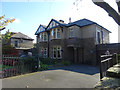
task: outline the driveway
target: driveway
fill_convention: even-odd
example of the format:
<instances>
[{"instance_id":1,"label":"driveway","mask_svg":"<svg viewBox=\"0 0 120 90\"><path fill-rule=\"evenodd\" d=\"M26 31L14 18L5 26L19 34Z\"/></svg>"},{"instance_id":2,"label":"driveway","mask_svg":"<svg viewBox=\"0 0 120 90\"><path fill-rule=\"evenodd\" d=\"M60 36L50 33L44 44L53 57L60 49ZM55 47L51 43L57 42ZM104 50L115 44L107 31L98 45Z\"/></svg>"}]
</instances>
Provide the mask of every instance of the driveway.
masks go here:
<instances>
[{"instance_id":1,"label":"driveway","mask_svg":"<svg viewBox=\"0 0 120 90\"><path fill-rule=\"evenodd\" d=\"M72 66L68 66L54 69L50 70L37 72L29 74L22 75L8 78L2 80L2 87L5 88L26 88L24 87L28 86L28 88L93 88L95 84L99 81L99 69L100 68L91 66L85 65L70 65Z\"/></svg>"}]
</instances>

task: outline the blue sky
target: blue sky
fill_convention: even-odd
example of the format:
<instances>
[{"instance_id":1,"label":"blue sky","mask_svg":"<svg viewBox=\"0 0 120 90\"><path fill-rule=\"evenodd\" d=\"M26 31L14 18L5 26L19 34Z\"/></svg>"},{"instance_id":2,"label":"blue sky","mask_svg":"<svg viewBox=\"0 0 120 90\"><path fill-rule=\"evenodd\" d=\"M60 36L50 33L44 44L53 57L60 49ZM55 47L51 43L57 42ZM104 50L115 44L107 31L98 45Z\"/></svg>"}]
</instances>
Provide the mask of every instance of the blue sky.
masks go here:
<instances>
[{"instance_id":1,"label":"blue sky","mask_svg":"<svg viewBox=\"0 0 120 90\"><path fill-rule=\"evenodd\" d=\"M1 15L6 15L6 18L15 18L16 20L14 23L10 24L7 26L5 31L2 31L2 33L4 33L8 30L6 29L10 29L11 32L21 32L35 39L36 37L34 34L40 24L48 25L49 21L53 18L57 20L63 19L67 24L70 16L72 19L72 21L75 21L84 18L86 18L96 22L114 33L110 34L110 42L115 43L113 42L117 42L118 38L118 27L117 25L112 18L108 16L108 15L104 10L97 6L92 3L92 0L78 0L76 3L76 5L73 5L73 2L77 0L50 0L44 1L46 0L41 0L34 2L31 0L22 0L25 2L15 2L11 1L8 2L4 0L3 1L0 5L2 5L2 7L0 7L2 11L0 14ZM117 9L117 7L115 3L111 2L109 1L111 0L104 0L106 1L116 9ZM115 30L117 31L114 31Z\"/></svg>"}]
</instances>

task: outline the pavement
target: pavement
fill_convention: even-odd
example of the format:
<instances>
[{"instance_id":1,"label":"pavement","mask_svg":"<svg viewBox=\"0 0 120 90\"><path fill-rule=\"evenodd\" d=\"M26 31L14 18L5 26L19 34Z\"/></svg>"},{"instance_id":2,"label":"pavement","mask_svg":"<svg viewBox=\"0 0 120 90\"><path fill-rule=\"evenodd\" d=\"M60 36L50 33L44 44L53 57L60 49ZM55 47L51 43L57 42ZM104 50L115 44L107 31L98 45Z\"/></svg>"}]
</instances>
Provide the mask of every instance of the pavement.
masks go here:
<instances>
[{"instance_id":1,"label":"pavement","mask_svg":"<svg viewBox=\"0 0 120 90\"><path fill-rule=\"evenodd\" d=\"M30 88L93 88L95 84L99 81L99 68L97 67L95 67L87 65L70 65L72 66L67 66L54 69L43 71L41 71L33 73L22 75L6 78L2 80L2 88L27 88L25 87Z\"/></svg>"}]
</instances>

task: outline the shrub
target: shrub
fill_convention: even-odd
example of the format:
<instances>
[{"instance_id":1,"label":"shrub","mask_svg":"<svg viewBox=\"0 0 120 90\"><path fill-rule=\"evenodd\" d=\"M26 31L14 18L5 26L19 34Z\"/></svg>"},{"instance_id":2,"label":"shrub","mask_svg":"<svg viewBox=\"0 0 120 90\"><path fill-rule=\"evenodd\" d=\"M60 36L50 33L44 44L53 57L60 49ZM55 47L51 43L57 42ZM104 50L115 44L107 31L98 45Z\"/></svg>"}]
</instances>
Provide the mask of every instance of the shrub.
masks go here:
<instances>
[{"instance_id":1,"label":"shrub","mask_svg":"<svg viewBox=\"0 0 120 90\"><path fill-rule=\"evenodd\" d=\"M40 62L40 68L37 70L41 71L46 70L48 69L48 65L46 64L42 64L44 63Z\"/></svg>"},{"instance_id":2,"label":"shrub","mask_svg":"<svg viewBox=\"0 0 120 90\"><path fill-rule=\"evenodd\" d=\"M41 58L41 62L44 64L45 64L49 65L58 63L58 60L56 59L47 58L43 58L42 60Z\"/></svg>"},{"instance_id":3,"label":"shrub","mask_svg":"<svg viewBox=\"0 0 120 90\"><path fill-rule=\"evenodd\" d=\"M63 61L60 63L66 66L70 65L71 64L70 61Z\"/></svg>"}]
</instances>

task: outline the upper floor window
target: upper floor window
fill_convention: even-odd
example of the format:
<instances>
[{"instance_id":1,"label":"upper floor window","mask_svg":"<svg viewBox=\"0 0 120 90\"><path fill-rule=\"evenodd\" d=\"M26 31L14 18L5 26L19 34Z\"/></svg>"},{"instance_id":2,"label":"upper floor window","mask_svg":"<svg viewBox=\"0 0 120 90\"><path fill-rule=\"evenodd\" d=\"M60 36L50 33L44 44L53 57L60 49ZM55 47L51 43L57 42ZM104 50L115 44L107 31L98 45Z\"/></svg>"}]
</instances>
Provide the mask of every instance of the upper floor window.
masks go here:
<instances>
[{"instance_id":1,"label":"upper floor window","mask_svg":"<svg viewBox=\"0 0 120 90\"><path fill-rule=\"evenodd\" d=\"M61 34L60 29L57 29L57 38L60 39L61 38Z\"/></svg>"},{"instance_id":2,"label":"upper floor window","mask_svg":"<svg viewBox=\"0 0 120 90\"><path fill-rule=\"evenodd\" d=\"M53 39L57 38L56 37L56 29L53 29Z\"/></svg>"},{"instance_id":3,"label":"upper floor window","mask_svg":"<svg viewBox=\"0 0 120 90\"><path fill-rule=\"evenodd\" d=\"M61 37L61 30L58 28L59 29L55 28L57 29L52 29L51 33L52 39L60 39Z\"/></svg>"},{"instance_id":4,"label":"upper floor window","mask_svg":"<svg viewBox=\"0 0 120 90\"><path fill-rule=\"evenodd\" d=\"M74 29L70 28L69 33L69 37L74 37L73 30Z\"/></svg>"},{"instance_id":5,"label":"upper floor window","mask_svg":"<svg viewBox=\"0 0 120 90\"><path fill-rule=\"evenodd\" d=\"M40 42L43 41L47 41L47 33L40 33L39 40L40 38Z\"/></svg>"}]
</instances>

